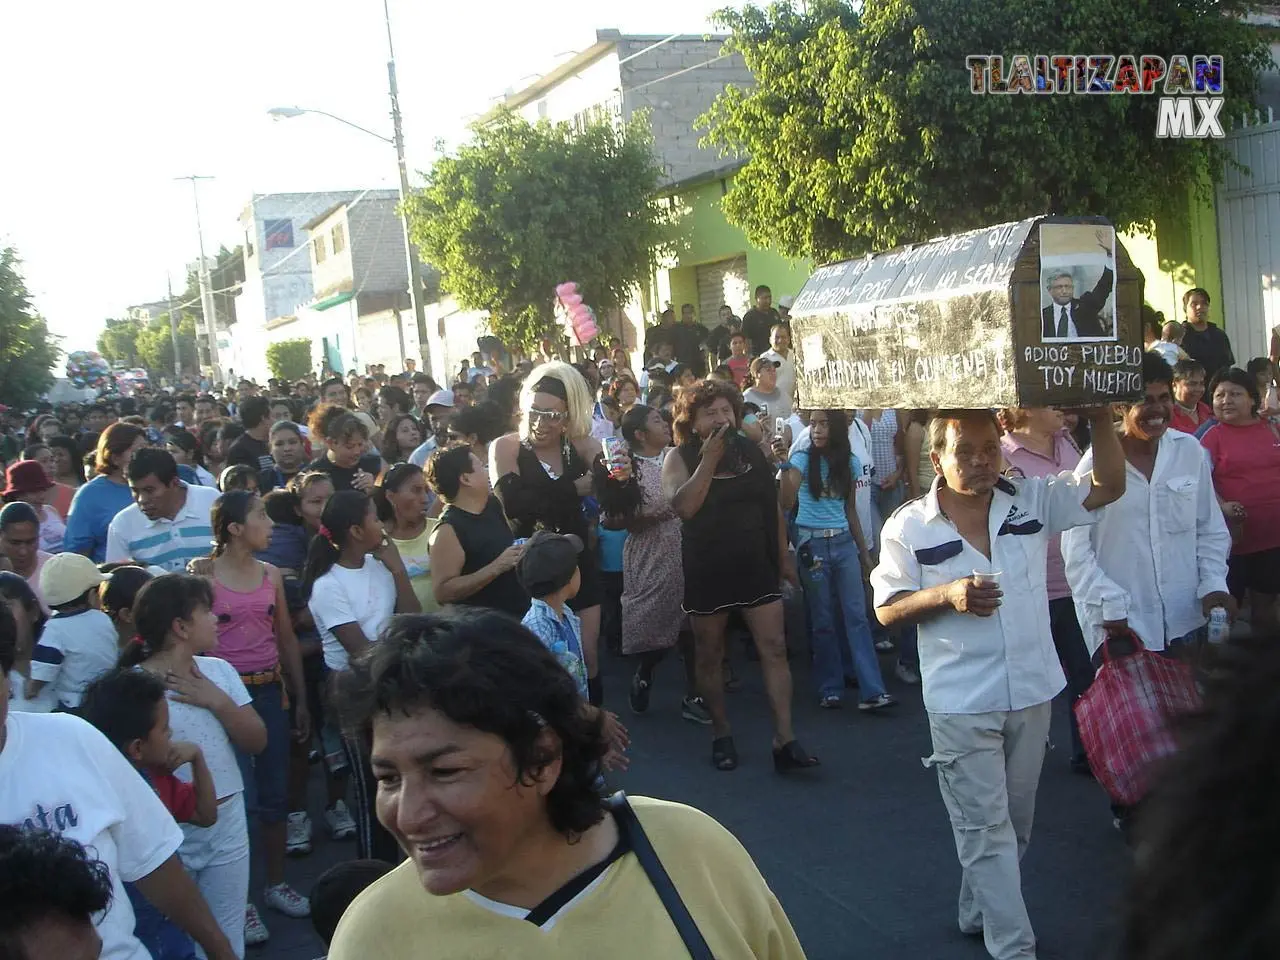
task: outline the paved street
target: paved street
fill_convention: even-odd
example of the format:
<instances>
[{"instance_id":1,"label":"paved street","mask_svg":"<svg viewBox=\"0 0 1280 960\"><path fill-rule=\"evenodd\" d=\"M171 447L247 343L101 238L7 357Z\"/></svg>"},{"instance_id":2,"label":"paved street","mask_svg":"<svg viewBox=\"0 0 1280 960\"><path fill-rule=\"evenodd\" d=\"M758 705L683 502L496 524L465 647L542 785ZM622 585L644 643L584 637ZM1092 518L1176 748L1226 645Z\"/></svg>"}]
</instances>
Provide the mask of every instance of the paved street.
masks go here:
<instances>
[{"instance_id":1,"label":"paved street","mask_svg":"<svg viewBox=\"0 0 1280 960\"><path fill-rule=\"evenodd\" d=\"M660 667L649 714L631 717L626 707L627 670L616 657L606 661L607 700L623 717L632 734L632 768L618 783L630 792L687 802L715 816L745 844L785 908L809 957L818 960L980 960L987 955L980 941L959 934L954 919L959 877L952 838L933 775L919 761L931 751L918 688L903 688L889 675L892 659L882 658L891 689L904 703L889 715L861 715L849 707L837 712L818 711L804 671L797 668L797 729L804 743L824 761L813 776L783 780L772 771L767 712L757 664L747 662L734 650L744 689L728 696L742 765L733 773L718 772L709 765L709 731L679 719L679 665L673 659ZM1035 835L1024 866L1024 888L1041 947L1041 960L1085 960L1103 955L1128 858L1100 787L1069 772L1065 746L1050 752L1041 782ZM266 946L248 951L251 960L311 960L324 952L307 923L263 914L274 935ZM354 845L319 840L312 856L290 863L290 878L303 893L328 865L354 855ZM1054 726L1054 743L1066 744L1065 708L1059 703Z\"/></svg>"}]
</instances>

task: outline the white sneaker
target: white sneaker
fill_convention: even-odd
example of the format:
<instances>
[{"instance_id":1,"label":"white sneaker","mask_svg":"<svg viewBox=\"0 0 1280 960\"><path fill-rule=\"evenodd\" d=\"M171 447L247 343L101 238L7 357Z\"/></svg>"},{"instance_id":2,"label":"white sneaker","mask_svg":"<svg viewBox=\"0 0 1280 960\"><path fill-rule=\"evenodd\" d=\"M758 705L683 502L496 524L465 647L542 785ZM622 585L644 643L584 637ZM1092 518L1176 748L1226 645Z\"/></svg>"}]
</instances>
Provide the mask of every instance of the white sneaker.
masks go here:
<instances>
[{"instance_id":1,"label":"white sneaker","mask_svg":"<svg viewBox=\"0 0 1280 960\"><path fill-rule=\"evenodd\" d=\"M909 685L920 685L921 679L917 670L910 665L900 662L895 667L895 674L900 681Z\"/></svg>"},{"instance_id":2,"label":"white sneaker","mask_svg":"<svg viewBox=\"0 0 1280 960\"><path fill-rule=\"evenodd\" d=\"M255 946L266 942L270 935L268 930L262 921L254 904L248 902L246 906L245 917L244 940L246 946Z\"/></svg>"},{"instance_id":3,"label":"white sneaker","mask_svg":"<svg viewBox=\"0 0 1280 960\"><path fill-rule=\"evenodd\" d=\"M325 811L325 818L331 838L335 840L343 840L355 837L356 827L344 800L337 800L333 806Z\"/></svg>"},{"instance_id":4,"label":"white sneaker","mask_svg":"<svg viewBox=\"0 0 1280 960\"><path fill-rule=\"evenodd\" d=\"M301 811L289 813L287 818L286 841L286 850L289 855L305 855L311 852L312 825L308 813Z\"/></svg>"},{"instance_id":5,"label":"white sneaker","mask_svg":"<svg viewBox=\"0 0 1280 960\"><path fill-rule=\"evenodd\" d=\"M264 891L264 905L294 919L304 918L310 916L310 907L309 900L296 892L286 882L273 886L268 886Z\"/></svg>"}]
</instances>

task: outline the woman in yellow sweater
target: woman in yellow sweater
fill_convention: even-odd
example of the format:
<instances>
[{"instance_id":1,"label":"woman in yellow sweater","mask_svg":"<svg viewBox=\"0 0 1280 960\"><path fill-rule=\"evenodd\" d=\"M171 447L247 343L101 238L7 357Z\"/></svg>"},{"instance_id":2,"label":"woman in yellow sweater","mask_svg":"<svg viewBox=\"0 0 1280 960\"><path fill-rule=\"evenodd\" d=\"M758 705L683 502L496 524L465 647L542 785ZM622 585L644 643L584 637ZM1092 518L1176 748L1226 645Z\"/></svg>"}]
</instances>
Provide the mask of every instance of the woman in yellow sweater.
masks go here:
<instances>
[{"instance_id":1,"label":"woman in yellow sweater","mask_svg":"<svg viewBox=\"0 0 1280 960\"><path fill-rule=\"evenodd\" d=\"M453 611L396 618L356 672L347 693L348 716L370 741L380 820L399 841L409 858L363 893L345 913L329 952L330 960L554 958L608 956L612 960L687 956L701 960L800 960L805 956L786 916L744 848L715 820L688 806L646 798L601 800L597 786L605 748L596 712L587 713L574 681L535 637L513 620L491 611Z\"/></svg>"}]
</instances>

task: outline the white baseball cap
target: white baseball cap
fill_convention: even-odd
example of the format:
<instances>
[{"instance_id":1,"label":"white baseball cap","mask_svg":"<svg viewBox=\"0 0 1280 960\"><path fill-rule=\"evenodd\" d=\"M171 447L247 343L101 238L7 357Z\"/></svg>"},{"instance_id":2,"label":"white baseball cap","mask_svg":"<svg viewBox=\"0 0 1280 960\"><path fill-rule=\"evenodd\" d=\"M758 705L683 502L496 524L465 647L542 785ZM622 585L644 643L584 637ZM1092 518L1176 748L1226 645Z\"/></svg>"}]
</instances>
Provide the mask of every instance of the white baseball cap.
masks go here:
<instances>
[{"instance_id":1,"label":"white baseball cap","mask_svg":"<svg viewBox=\"0 0 1280 960\"><path fill-rule=\"evenodd\" d=\"M91 589L108 580L109 576L102 574L88 557L74 553L60 553L49 558L41 568L39 581L40 591L47 605L56 606L72 602Z\"/></svg>"},{"instance_id":2,"label":"white baseball cap","mask_svg":"<svg viewBox=\"0 0 1280 960\"><path fill-rule=\"evenodd\" d=\"M434 406L453 407L455 404L455 399L452 391L445 389L441 389L432 394L428 399L424 407L428 408Z\"/></svg>"}]
</instances>

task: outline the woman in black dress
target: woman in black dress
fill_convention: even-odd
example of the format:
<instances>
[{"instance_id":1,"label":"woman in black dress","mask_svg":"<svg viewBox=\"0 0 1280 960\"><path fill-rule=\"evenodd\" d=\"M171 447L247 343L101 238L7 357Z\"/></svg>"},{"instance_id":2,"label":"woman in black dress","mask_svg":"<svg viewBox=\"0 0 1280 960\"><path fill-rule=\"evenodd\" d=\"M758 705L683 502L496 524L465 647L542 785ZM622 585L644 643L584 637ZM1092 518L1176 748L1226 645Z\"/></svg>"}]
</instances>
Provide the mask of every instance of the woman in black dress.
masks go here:
<instances>
[{"instance_id":1,"label":"woman in black dress","mask_svg":"<svg viewBox=\"0 0 1280 960\"><path fill-rule=\"evenodd\" d=\"M683 522L684 611L689 614L695 638L699 689L713 720L712 762L720 770L733 770L739 763L725 708L722 668L729 613L740 610L758 650L774 721L773 758L778 773L818 765L794 738L791 715L792 681L786 655L781 583L784 578L796 585L797 575L788 553L785 523L779 506L773 468L759 447L740 433L743 397L732 383L706 379L681 392L673 426L678 455L667 457L663 467L663 488Z\"/></svg>"},{"instance_id":2,"label":"woman in black dress","mask_svg":"<svg viewBox=\"0 0 1280 960\"><path fill-rule=\"evenodd\" d=\"M588 544L590 525L582 502L593 493L592 461L600 454L599 443L590 436L593 403L587 382L573 366L551 361L532 370L521 396L522 423L519 432L500 437L491 444L490 455L494 492L502 504L515 537L528 539L538 528L576 536ZM583 653L587 669L592 704L600 705L602 697L597 652L603 591L595 549L587 548L580 555L581 584L577 596L568 603L581 620Z\"/></svg>"}]
</instances>

